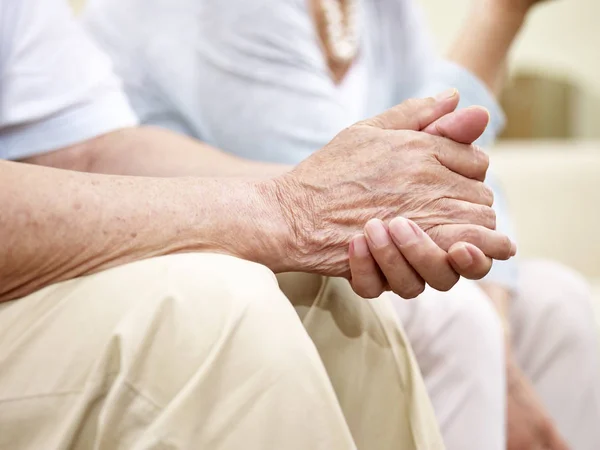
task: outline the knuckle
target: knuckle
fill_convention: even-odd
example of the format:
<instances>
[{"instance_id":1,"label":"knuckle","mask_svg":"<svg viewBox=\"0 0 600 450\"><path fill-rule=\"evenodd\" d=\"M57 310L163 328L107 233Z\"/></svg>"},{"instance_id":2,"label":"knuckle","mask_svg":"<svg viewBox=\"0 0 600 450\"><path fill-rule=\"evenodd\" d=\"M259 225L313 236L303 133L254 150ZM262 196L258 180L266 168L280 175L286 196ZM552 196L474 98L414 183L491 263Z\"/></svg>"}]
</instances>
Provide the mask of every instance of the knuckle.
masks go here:
<instances>
[{"instance_id":1,"label":"knuckle","mask_svg":"<svg viewBox=\"0 0 600 450\"><path fill-rule=\"evenodd\" d=\"M510 238L502 233L497 232L493 232L494 234L491 239L490 246L493 252L490 256L497 260L506 260L510 258L510 252L512 243Z\"/></svg>"},{"instance_id":2,"label":"knuckle","mask_svg":"<svg viewBox=\"0 0 600 450\"><path fill-rule=\"evenodd\" d=\"M402 150L410 154L410 158L408 162L419 167L422 171L423 167L430 168L431 165L418 164L420 161L421 163L428 158L437 160L440 150L439 142L432 136L426 133L411 131L413 130L402 130L402 136L398 135L399 138L397 144Z\"/></svg>"},{"instance_id":3,"label":"knuckle","mask_svg":"<svg viewBox=\"0 0 600 450\"><path fill-rule=\"evenodd\" d=\"M474 244L476 244L480 235L479 231L475 228L471 227L469 227L462 230L460 231L457 242L460 241L468 242Z\"/></svg>"},{"instance_id":4,"label":"knuckle","mask_svg":"<svg viewBox=\"0 0 600 450\"><path fill-rule=\"evenodd\" d=\"M433 99L433 98L422 99L418 99L413 97L406 100L401 104L404 108L411 110L418 108L424 105L425 104L432 104L434 100Z\"/></svg>"},{"instance_id":5,"label":"knuckle","mask_svg":"<svg viewBox=\"0 0 600 450\"><path fill-rule=\"evenodd\" d=\"M403 149L410 150L421 150L424 146L424 138L421 133L410 130L403 130L395 135L399 138L397 142L401 144Z\"/></svg>"},{"instance_id":6,"label":"knuckle","mask_svg":"<svg viewBox=\"0 0 600 450\"><path fill-rule=\"evenodd\" d=\"M457 274L451 278L446 279L442 281L434 283L430 283L431 286L435 289L439 291L446 292L450 290L451 288L455 286L459 279L459 275Z\"/></svg>"},{"instance_id":7,"label":"knuckle","mask_svg":"<svg viewBox=\"0 0 600 450\"><path fill-rule=\"evenodd\" d=\"M477 167L484 172L485 172L489 169L490 161L489 155L478 146L474 145L473 144L474 155L475 153L475 158L477 163Z\"/></svg>"},{"instance_id":8,"label":"knuckle","mask_svg":"<svg viewBox=\"0 0 600 450\"><path fill-rule=\"evenodd\" d=\"M482 183L482 189L481 196L483 204L487 206L492 206L494 202L494 192L491 187L487 185Z\"/></svg>"},{"instance_id":9,"label":"knuckle","mask_svg":"<svg viewBox=\"0 0 600 450\"><path fill-rule=\"evenodd\" d=\"M449 246L447 240L447 236L444 234L442 226L437 225L430 228L426 230L427 235L431 238L431 240L441 248L446 251Z\"/></svg>"},{"instance_id":10,"label":"knuckle","mask_svg":"<svg viewBox=\"0 0 600 450\"><path fill-rule=\"evenodd\" d=\"M422 281L415 281L407 285L399 286L396 290L394 287L393 291L402 297L402 298L407 299L413 299L422 294L425 289L425 283Z\"/></svg>"},{"instance_id":11,"label":"knuckle","mask_svg":"<svg viewBox=\"0 0 600 450\"><path fill-rule=\"evenodd\" d=\"M475 270L474 271L471 277L471 279L475 279L479 280L485 277L491 271L492 265L491 260L490 263L483 265Z\"/></svg>"},{"instance_id":12,"label":"knuckle","mask_svg":"<svg viewBox=\"0 0 600 450\"><path fill-rule=\"evenodd\" d=\"M375 118L373 119L365 120L357 123L346 128L337 134L334 140L344 140L350 143L357 144L364 141L365 137L372 136L373 130L369 127L374 124L371 122L375 122L379 119Z\"/></svg>"},{"instance_id":13,"label":"knuckle","mask_svg":"<svg viewBox=\"0 0 600 450\"><path fill-rule=\"evenodd\" d=\"M503 236L500 249L500 256L497 258L505 260L510 258L510 253L512 244L511 240L508 236L504 235Z\"/></svg>"},{"instance_id":14,"label":"knuckle","mask_svg":"<svg viewBox=\"0 0 600 450\"><path fill-rule=\"evenodd\" d=\"M496 213L493 208L486 206L481 206L482 225L489 229L496 230Z\"/></svg>"},{"instance_id":15,"label":"knuckle","mask_svg":"<svg viewBox=\"0 0 600 450\"><path fill-rule=\"evenodd\" d=\"M390 270L392 270L397 267L400 259L398 251L392 244L388 244L388 245L384 247L379 249L379 255L376 259L384 272Z\"/></svg>"},{"instance_id":16,"label":"knuckle","mask_svg":"<svg viewBox=\"0 0 600 450\"><path fill-rule=\"evenodd\" d=\"M361 262L362 261L354 261L352 267L351 266L351 271L353 278L360 279L360 280L374 276L372 271L369 267L365 267Z\"/></svg>"},{"instance_id":17,"label":"knuckle","mask_svg":"<svg viewBox=\"0 0 600 450\"><path fill-rule=\"evenodd\" d=\"M373 299L378 297L382 294L382 290L376 286L370 285L353 285L353 288L357 295L358 295L362 298L367 299Z\"/></svg>"},{"instance_id":18,"label":"knuckle","mask_svg":"<svg viewBox=\"0 0 600 450\"><path fill-rule=\"evenodd\" d=\"M379 128L384 128L384 122L380 116L377 116L362 120L358 122L357 122L350 127L350 129L358 129L366 127Z\"/></svg>"}]
</instances>

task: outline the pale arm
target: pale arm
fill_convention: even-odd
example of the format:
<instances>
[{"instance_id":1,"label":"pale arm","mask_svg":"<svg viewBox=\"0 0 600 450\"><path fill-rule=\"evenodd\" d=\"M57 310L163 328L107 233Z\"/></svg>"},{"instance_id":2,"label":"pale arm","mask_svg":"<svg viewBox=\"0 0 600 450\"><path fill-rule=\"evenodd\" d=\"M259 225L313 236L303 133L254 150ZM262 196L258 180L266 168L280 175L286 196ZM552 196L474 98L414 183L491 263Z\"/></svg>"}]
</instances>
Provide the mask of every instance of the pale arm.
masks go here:
<instances>
[{"instance_id":1,"label":"pale arm","mask_svg":"<svg viewBox=\"0 0 600 450\"><path fill-rule=\"evenodd\" d=\"M53 283L148 257L180 252L206 251L227 253L264 264L275 270L285 257L287 225L279 219L278 206L272 198L266 182L214 179L125 177L79 173L4 161L0 161L0 262L0 301L18 298Z\"/></svg>"},{"instance_id":2,"label":"pale arm","mask_svg":"<svg viewBox=\"0 0 600 450\"><path fill-rule=\"evenodd\" d=\"M524 23L529 10L541 0L476 0L475 5L468 15L463 28L449 51L448 59L467 69L475 75L493 92L497 95L501 92L506 74L506 59L511 46Z\"/></svg>"},{"instance_id":3,"label":"pale arm","mask_svg":"<svg viewBox=\"0 0 600 450\"><path fill-rule=\"evenodd\" d=\"M177 176L223 177L263 178L279 175L291 169L291 166L247 160L226 153L198 141L170 131L153 127L130 127L115 131L66 148L26 158L24 162L46 166L88 172L122 175L132 175L166 177Z\"/></svg>"}]
</instances>

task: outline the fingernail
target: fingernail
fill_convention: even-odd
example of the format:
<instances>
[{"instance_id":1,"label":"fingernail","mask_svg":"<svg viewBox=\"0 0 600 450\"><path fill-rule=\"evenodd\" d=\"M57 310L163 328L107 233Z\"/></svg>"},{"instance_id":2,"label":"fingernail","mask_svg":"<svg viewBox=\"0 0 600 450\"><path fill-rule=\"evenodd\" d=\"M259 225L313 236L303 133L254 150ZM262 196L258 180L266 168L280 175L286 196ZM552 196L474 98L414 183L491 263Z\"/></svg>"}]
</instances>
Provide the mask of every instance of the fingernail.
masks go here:
<instances>
[{"instance_id":1,"label":"fingernail","mask_svg":"<svg viewBox=\"0 0 600 450\"><path fill-rule=\"evenodd\" d=\"M381 220L373 219L366 223L365 229L365 233L368 240L377 248L383 247L389 244L390 242L389 236Z\"/></svg>"},{"instance_id":2,"label":"fingernail","mask_svg":"<svg viewBox=\"0 0 600 450\"><path fill-rule=\"evenodd\" d=\"M463 245L458 246L454 252L453 252L452 256L455 261L460 267L464 269L470 267L473 263L473 258L466 244L461 244Z\"/></svg>"},{"instance_id":3,"label":"fingernail","mask_svg":"<svg viewBox=\"0 0 600 450\"><path fill-rule=\"evenodd\" d=\"M362 258L369 256L370 253L366 239L363 235L358 235L353 238L352 242L354 255L357 257Z\"/></svg>"},{"instance_id":4,"label":"fingernail","mask_svg":"<svg viewBox=\"0 0 600 450\"><path fill-rule=\"evenodd\" d=\"M396 217L390 222L389 226L390 232L397 240L400 245L409 245L417 241L420 236L421 231L415 223L408 220L403 217Z\"/></svg>"},{"instance_id":5,"label":"fingernail","mask_svg":"<svg viewBox=\"0 0 600 450\"><path fill-rule=\"evenodd\" d=\"M457 93L458 92L456 88L451 88L437 94L434 98L438 101L441 101L453 98Z\"/></svg>"}]
</instances>

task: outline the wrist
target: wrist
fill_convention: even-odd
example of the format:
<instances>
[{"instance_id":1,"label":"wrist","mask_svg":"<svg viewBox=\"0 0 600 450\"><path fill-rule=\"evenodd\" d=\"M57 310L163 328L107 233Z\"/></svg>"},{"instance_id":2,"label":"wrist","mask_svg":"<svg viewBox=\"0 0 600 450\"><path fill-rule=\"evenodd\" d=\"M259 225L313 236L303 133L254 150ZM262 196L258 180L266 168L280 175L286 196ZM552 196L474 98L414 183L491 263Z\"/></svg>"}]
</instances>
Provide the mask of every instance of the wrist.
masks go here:
<instances>
[{"instance_id":1,"label":"wrist","mask_svg":"<svg viewBox=\"0 0 600 450\"><path fill-rule=\"evenodd\" d=\"M250 236L250 245L247 249L248 255L243 257L257 262L266 266L276 273L290 271L298 269L295 256L297 244L295 219L291 209L293 202L289 191L282 188L280 178L261 180L249 182L247 187L249 194L249 215L245 225L249 226L246 235Z\"/></svg>"},{"instance_id":2,"label":"wrist","mask_svg":"<svg viewBox=\"0 0 600 450\"><path fill-rule=\"evenodd\" d=\"M278 236L279 260L273 263L275 272L281 272L300 271L311 272L315 270L315 254L326 245L319 240L322 233L318 233L315 224L315 205L313 196L307 194L307 189L292 176L288 174L258 184L262 195L272 213L273 221L279 231Z\"/></svg>"},{"instance_id":3,"label":"wrist","mask_svg":"<svg viewBox=\"0 0 600 450\"><path fill-rule=\"evenodd\" d=\"M178 184L176 207L182 218L178 219L173 239L177 243L178 251L193 251L222 253L264 265L275 272L281 271L289 265L286 249L291 241L290 231L278 205L271 180L255 180L227 178L208 179L204 178L191 178L193 189L183 191Z\"/></svg>"}]
</instances>

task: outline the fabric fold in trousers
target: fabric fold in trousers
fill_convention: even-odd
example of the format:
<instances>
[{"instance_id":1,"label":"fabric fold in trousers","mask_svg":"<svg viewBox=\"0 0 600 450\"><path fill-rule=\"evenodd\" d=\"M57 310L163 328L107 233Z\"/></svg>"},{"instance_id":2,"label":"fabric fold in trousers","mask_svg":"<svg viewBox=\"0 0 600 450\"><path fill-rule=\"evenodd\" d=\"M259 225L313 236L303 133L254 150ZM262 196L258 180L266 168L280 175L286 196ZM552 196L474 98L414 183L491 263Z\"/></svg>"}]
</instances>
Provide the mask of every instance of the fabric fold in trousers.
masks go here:
<instances>
[{"instance_id":1,"label":"fabric fold in trousers","mask_svg":"<svg viewBox=\"0 0 600 450\"><path fill-rule=\"evenodd\" d=\"M387 298L369 301L356 297L345 280L293 274L280 277L283 294L274 275L265 267L224 255L204 254L180 254L144 260L54 285L18 300L0 305L0 448L15 450L62 449L126 450L149 449L286 449L442 450L443 444L425 388L411 350Z\"/></svg>"}]
</instances>

